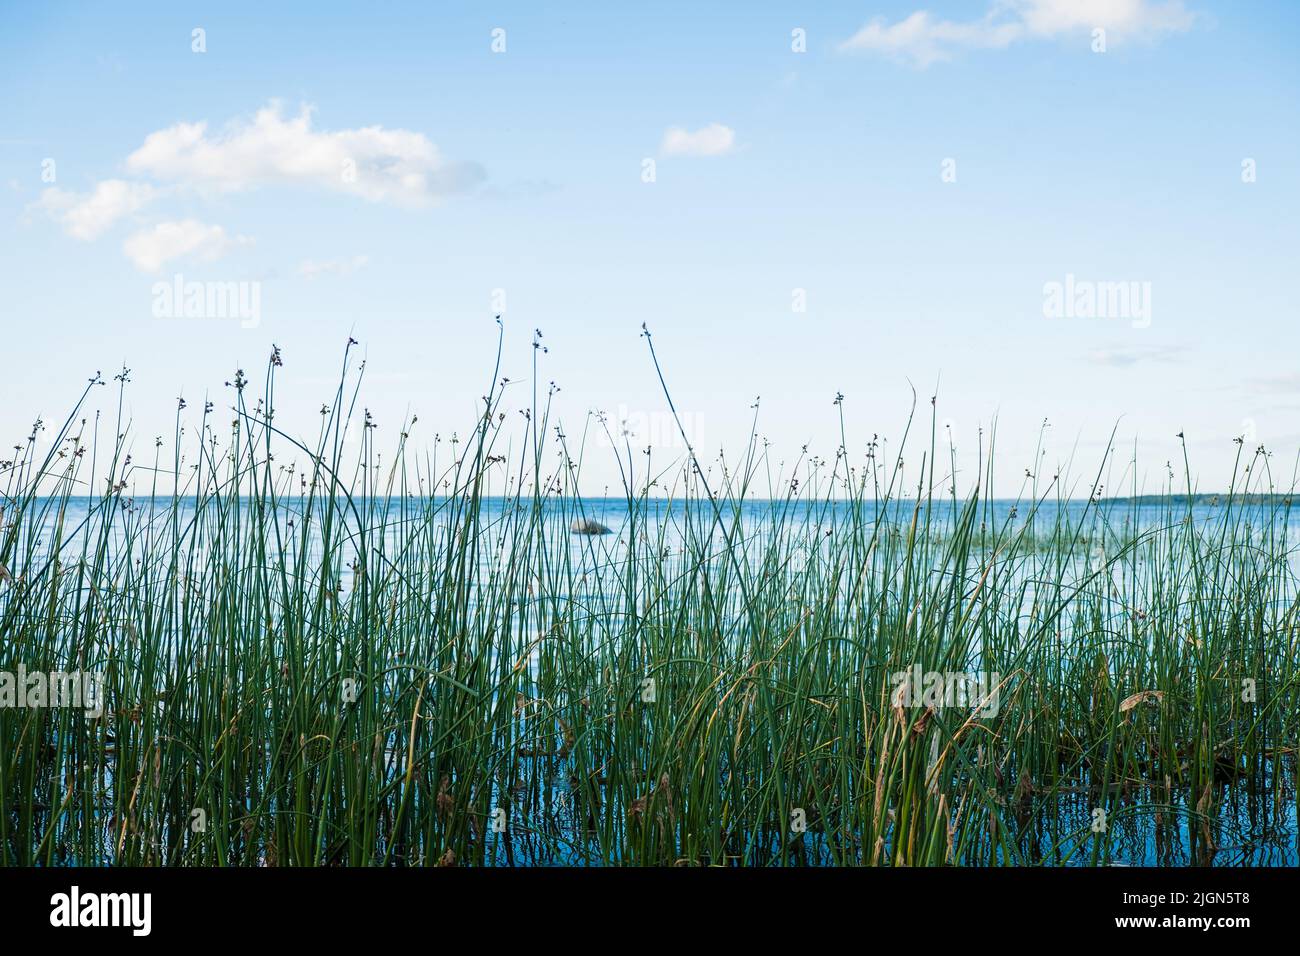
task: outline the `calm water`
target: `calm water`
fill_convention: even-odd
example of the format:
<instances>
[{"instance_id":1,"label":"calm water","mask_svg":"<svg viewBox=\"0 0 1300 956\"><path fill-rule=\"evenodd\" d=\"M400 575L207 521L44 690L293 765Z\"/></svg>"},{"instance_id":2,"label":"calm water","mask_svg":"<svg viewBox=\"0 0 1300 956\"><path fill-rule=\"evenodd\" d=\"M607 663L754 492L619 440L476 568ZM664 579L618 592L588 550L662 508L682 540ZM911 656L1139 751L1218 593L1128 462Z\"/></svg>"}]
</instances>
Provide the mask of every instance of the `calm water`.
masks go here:
<instances>
[{"instance_id":1,"label":"calm water","mask_svg":"<svg viewBox=\"0 0 1300 956\"><path fill-rule=\"evenodd\" d=\"M1141 786L1121 796L1110 834L1111 857L1115 865L1297 866L1298 856L1294 757L1267 768L1262 782L1220 787L1221 803L1211 842L1199 838L1201 824L1191 822L1189 794L1174 792L1171 805L1163 805ZM1080 561L1091 560L1106 539L1181 524L1187 514L1186 503L1164 504L1123 500L1042 504L1036 518L1027 503L999 500L981 505L976 521L993 531L1008 524L1019 530L1032 518L1035 532L1049 539L1058 518L1080 532ZM914 502L899 499L883 514L871 508L856 511L848 502L776 502L754 500L742 503L732 543L744 550L786 535L809 555L829 528L884 519L906 526L912 521ZM590 498L563 508L553 501L542 504L548 536L575 549L590 566L617 563L626 552L630 512L625 498ZM1050 806L1037 806L1019 822L1017 844L1026 859L1069 865L1088 863L1089 851L1075 852L1094 803L1081 795L1065 795ZM169 499L136 499L114 516L107 537L111 549L145 531L165 547L173 523L184 529L197 513L193 499L182 499L173 516ZM638 505L638 530L654 540L661 530L670 545L680 543L687 520L697 535L710 533L713 515L707 505L652 500ZM583 853L581 826L553 804L544 810L551 823L567 830L574 852L555 859L553 845L533 844L525 834L494 850L499 862L545 864L595 862ZM78 551L103 533L103 513L92 515L94 501L73 498L64 517L64 548ZM425 518L425 501L407 499L389 502L389 522L383 530L384 547L397 548ZM1279 541L1288 524L1287 510L1278 504L1233 505L1232 525L1254 531L1271 523ZM494 498L483 500L480 524L488 536L508 536L512 518L525 519L532 505ZM920 523L929 519L932 533L941 535L954 526L963 506L942 501L922 510ZM53 543L53 514L38 525L26 524L22 537L38 539L37 553L47 556ZM568 535L567 522L577 515L608 525L614 534L595 537ZM1225 507L1200 501L1191 508L1192 522L1203 527L1222 520ZM800 854L807 863L828 862L828 848L811 834L801 844ZM303 499L282 499L281 524L302 511ZM443 527L451 520L449 502L439 501L434 523ZM735 506L723 506L722 517L729 524L736 519ZM383 508L383 502L356 501L362 511ZM342 571L346 591L351 589L351 573Z\"/></svg>"}]
</instances>

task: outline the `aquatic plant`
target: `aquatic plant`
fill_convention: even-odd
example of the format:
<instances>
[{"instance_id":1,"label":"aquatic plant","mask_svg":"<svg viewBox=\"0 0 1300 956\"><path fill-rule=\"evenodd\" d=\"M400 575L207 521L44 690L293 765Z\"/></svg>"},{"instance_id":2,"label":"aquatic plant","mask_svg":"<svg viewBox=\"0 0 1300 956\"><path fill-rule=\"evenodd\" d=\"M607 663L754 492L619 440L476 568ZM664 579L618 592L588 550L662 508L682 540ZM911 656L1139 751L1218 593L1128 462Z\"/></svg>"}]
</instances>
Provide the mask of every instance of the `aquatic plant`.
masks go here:
<instances>
[{"instance_id":1,"label":"aquatic plant","mask_svg":"<svg viewBox=\"0 0 1300 956\"><path fill-rule=\"evenodd\" d=\"M617 501L576 494L591 430L570 439L541 395L518 430L503 415L499 359L473 431L415 453L408 421L385 459L349 361L313 440L289 436L274 424L277 348L254 401L242 370L230 384L231 413L206 405L191 433L180 401L173 435L146 464L132 461L121 398L130 377L123 369L110 439L82 415L103 380L96 375L43 454L34 438L0 467L0 673L95 673L102 698L80 707L29 706L21 686L0 713L0 864L248 865L733 864L951 865L1266 860L1269 846L1294 861L1300 697L1290 495L1275 493L1265 452L1239 448L1232 486L1207 505L1187 478L1144 500L1103 498L1100 472L1076 499L1060 478L1030 477L1014 502L991 498L992 449L981 449L980 484L960 494L943 466L936 425L885 455L879 441L780 468L754 433L740 459L701 461L695 448L665 471L610 433L625 481ZM909 471L902 450L923 443ZM360 444L343 441L355 419Z\"/></svg>"}]
</instances>

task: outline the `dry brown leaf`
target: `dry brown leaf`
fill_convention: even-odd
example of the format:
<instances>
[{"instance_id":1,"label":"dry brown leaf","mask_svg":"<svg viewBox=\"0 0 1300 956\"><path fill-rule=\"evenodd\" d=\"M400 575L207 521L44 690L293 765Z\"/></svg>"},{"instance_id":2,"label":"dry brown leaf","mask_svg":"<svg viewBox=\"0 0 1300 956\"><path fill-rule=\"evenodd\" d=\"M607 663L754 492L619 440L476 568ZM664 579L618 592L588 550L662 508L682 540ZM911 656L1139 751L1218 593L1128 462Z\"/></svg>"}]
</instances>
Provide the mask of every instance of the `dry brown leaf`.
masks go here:
<instances>
[{"instance_id":1,"label":"dry brown leaf","mask_svg":"<svg viewBox=\"0 0 1300 956\"><path fill-rule=\"evenodd\" d=\"M1131 695L1122 701L1119 708L1121 714L1126 713L1145 701L1153 699L1158 702L1162 700L1164 695L1164 691L1148 690L1144 690Z\"/></svg>"},{"instance_id":2,"label":"dry brown leaf","mask_svg":"<svg viewBox=\"0 0 1300 956\"><path fill-rule=\"evenodd\" d=\"M1213 793L1212 784L1207 782L1202 794L1199 799L1196 805L1196 812L1202 815L1209 816L1213 808Z\"/></svg>"},{"instance_id":3,"label":"dry brown leaf","mask_svg":"<svg viewBox=\"0 0 1300 956\"><path fill-rule=\"evenodd\" d=\"M443 816L448 816L454 811L455 805L454 799L450 794L451 781L449 775L444 775L441 780L439 789L436 799L436 804L439 814Z\"/></svg>"},{"instance_id":4,"label":"dry brown leaf","mask_svg":"<svg viewBox=\"0 0 1300 956\"><path fill-rule=\"evenodd\" d=\"M910 675L894 689L889 698L890 706L900 724L907 721L905 707L905 701L910 697Z\"/></svg>"},{"instance_id":5,"label":"dry brown leaf","mask_svg":"<svg viewBox=\"0 0 1300 956\"><path fill-rule=\"evenodd\" d=\"M934 714L934 707L929 707L916 721L912 726L911 731L913 735L918 736L924 733L927 726Z\"/></svg>"}]
</instances>

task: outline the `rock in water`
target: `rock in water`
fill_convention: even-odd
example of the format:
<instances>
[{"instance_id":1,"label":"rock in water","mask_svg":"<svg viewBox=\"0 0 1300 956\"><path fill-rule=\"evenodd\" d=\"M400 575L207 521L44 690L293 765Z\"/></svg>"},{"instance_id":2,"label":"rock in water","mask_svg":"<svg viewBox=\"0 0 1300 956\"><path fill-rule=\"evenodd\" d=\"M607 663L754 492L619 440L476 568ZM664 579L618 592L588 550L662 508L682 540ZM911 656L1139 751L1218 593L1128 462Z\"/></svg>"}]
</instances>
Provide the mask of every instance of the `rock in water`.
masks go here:
<instances>
[{"instance_id":1,"label":"rock in water","mask_svg":"<svg viewBox=\"0 0 1300 956\"><path fill-rule=\"evenodd\" d=\"M611 529L595 520L589 519L575 518L571 524L571 532L575 534L590 535L601 535L611 533Z\"/></svg>"}]
</instances>

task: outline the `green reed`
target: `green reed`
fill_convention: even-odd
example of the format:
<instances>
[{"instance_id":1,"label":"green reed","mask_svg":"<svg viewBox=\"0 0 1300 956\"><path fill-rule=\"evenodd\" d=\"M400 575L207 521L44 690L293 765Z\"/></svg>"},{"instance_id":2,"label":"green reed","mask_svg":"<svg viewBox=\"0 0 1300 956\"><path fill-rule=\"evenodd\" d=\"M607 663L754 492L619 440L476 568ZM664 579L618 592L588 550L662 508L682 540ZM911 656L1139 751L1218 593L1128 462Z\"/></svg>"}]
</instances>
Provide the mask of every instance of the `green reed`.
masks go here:
<instances>
[{"instance_id":1,"label":"green reed","mask_svg":"<svg viewBox=\"0 0 1300 956\"><path fill-rule=\"evenodd\" d=\"M130 376L93 380L42 456L34 436L0 472L0 671L91 671L104 674L106 712L90 719L78 708L0 707L0 863L157 865L822 864L889 865L1109 863L1122 836L1145 824L1198 860L1214 857L1223 813L1245 792L1268 821L1295 820L1300 696L1289 496L1275 494L1267 454L1240 449L1233 483L1201 521L1170 475L1157 522L1139 526L1135 500L1104 498L1099 471L1085 507L1069 508L1064 480L1031 476L1010 514L992 505L992 446L981 449L980 486L959 497L934 425L886 454L878 442L782 468L753 433L741 458L656 465L594 417L576 437L556 426L549 394L536 395L520 427L506 417L499 358L473 430L415 451L413 418L385 448L359 398L349 347L339 385L313 437L290 437L275 426L276 350L255 400L241 371L228 409L177 410L174 435L134 462L121 402ZM571 534L571 522L602 515L575 491L591 446L603 434L622 470L626 517L607 537ZM997 712L900 700L895 673L996 672ZM100 387L117 388L117 415L82 417Z\"/></svg>"}]
</instances>

